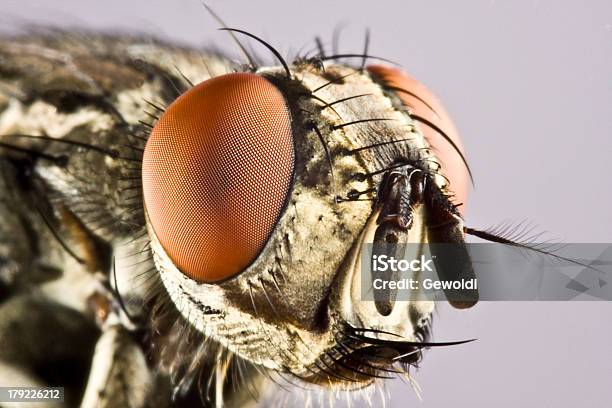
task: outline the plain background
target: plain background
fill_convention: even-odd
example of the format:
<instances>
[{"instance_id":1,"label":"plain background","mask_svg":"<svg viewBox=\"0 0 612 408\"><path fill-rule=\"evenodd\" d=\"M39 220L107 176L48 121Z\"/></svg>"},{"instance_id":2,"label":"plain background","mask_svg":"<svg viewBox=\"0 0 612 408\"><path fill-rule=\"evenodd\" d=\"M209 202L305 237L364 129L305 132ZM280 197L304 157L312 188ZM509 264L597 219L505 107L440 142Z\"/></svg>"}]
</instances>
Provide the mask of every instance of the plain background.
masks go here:
<instances>
[{"instance_id":1,"label":"plain background","mask_svg":"<svg viewBox=\"0 0 612 408\"><path fill-rule=\"evenodd\" d=\"M211 6L233 26L255 32L285 52L313 46L313 36L319 34L329 43L334 26L345 24L341 51L361 52L365 27L372 29L371 53L400 62L406 70L429 86L444 102L460 130L476 181L467 216L469 226L489 227L505 220L533 220L552 237L569 242L612 242L611 182L612 160L612 1L513 0L423 1L210 1ZM434 326L435 341L478 338L478 342L458 347L428 351L416 377L424 392L421 404L408 386L398 381L388 387L391 397L388 406L457 407L606 407L612 404L612 304L605 302L552 303L488 302L464 312L440 308ZM60 1L0 0L0 26L6 28L25 21L108 30L138 31L193 45L215 44L234 53L233 45L196 0L163 1L141 0L64 0Z\"/></svg>"}]
</instances>

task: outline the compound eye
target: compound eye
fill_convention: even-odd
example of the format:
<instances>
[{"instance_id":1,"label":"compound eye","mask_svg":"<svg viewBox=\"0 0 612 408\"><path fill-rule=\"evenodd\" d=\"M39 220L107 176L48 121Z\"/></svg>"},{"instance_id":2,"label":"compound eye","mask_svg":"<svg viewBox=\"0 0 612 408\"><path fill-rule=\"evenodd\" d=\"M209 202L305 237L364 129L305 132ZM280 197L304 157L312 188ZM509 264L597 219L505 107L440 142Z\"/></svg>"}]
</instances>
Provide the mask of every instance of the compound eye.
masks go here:
<instances>
[{"instance_id":1,"label":"compound eye","mask_svg":"<svg viewBox=\"0 0 612 408\"><path fill-rule=\"evenodd\" d=\"M269 238L282 212L292 184L295 157L290 112L283 96L273 84L261 76L248 73L235 73L212 78L190 89L169 106L153 129L145 147L142 168L144 202L150 225L156 237L176 267L183 273L196 281L211 283L231 278L246 269L257 257Z\"/></svg>"},{"instance_id":2,"label":"compound eye","mask_svg":"<svg viewBox=\"0 0 612 408\"><path fill-rule=\"evenodd\" d=\"M415 114L423 118L445 133L463 154L463 149L459 135L450 117L435 95L428 90L425 86L407 74L395 68L376 65L367 67L368 71L381 80L385 85L394 90L403 103ZM421 124L420 128L442 166L442 172L450 181L450 189L454 192L455 196L453 200L456 204L461 203L466 204L469 184L469 174L462 159L453 146L435 129L425 124ZM463 212L465 205L458 207Z\"/></svg>"}]
</instances>

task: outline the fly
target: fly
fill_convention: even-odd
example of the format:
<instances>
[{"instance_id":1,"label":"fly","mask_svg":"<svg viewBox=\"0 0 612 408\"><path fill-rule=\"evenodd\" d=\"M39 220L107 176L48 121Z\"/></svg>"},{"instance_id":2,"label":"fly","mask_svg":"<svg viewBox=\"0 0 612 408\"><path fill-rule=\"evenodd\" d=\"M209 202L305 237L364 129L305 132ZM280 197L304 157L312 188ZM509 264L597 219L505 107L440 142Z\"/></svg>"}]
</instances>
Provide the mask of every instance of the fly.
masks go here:
<instances>
[{"instance_id":1,"label":"fly","mask_svg":"<svg viewBox=\"0 0 612 408\"><path fill-rule=\"evenodd\" d=\"M135 38L55 32L49 36L36 34L0 40L0 215L0 289L6 321L18 322L27 315L35 316L20 335L31 337L33 350L46 338L45 318L54 322L53 331L74 340L75 347L57 347L53 354L32 359L15 351L13 369L23 378L39 378L40 384L65 383L68 402L85 406L144 406L171 401L180 406L198 400L205 406L238 406L265 398L269 383L352 392L396 375L411 377L410 368L420 362L423 349L456 346L466 341L431 342L432 301L397 301L397 290L389 287L377 292L373 302L360 301L360 248L372 242L376 258L399 258L398 244L423 244L436 256L440 244L454 244L453 257L434 256L435 268L445 281L472 280L475 274L464 242L466 235L529 249L518 242L466 226L462 214L472 176L458 133L440 102L413 78L384 59L369 55L368 45L359 53L328 53L318 40L319 54L286 61L275 48L250 32L228 27L211 12L245 55L245 64L239 66L223 56ZM480 299L476 288L453 289L452 283L445 288L453 307L469 308ZM259 44L279 62L277 66L260 66L243 42L246 37ZM51 360L81 362L58 378L37 368ZM397 278L392 271L382 271L385 279Z\"/></svg>"}]
</instances>

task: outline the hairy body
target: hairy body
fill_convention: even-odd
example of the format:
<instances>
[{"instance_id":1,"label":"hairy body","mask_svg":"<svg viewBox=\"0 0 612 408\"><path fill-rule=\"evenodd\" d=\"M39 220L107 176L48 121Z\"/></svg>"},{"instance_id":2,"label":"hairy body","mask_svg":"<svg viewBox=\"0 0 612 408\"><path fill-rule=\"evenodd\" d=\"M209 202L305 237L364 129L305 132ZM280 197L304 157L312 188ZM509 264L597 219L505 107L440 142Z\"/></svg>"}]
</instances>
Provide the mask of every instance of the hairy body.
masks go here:
<instances>
[{"instance_id":1,"label":"hairy body","mask_svg":"<svg viewBox=\"0 0 612 408\"><path fill-rule=\"evenodd\" d=\"M0 289L2 297L0 339L14 339L13 326L33 314L18 334L25 343L2 348L0 378L24 384L67 384L69 401L87 406L177 406L201 396L204 405L240 405L270 391L272 381L350 391L366 388L395 370L396 363L406 369L419 360L429 334L434 303L417 299L395 305L391 296L380 302L361 302L358 274L360 244L376 240L376 233L404 242L427 243L430 238L455 240L457 233L429 229L431 216L463 233L460 215L451 201L449 186L419 122L406 108L396 88L386 87L376 70L324 63L325 58L296 60L287 79L283 67L251 69L280 88L289 105L295 142L295 169L291 193L283 213L261 252L243 274L219 283L205 283L189 278L175 266L152 229L142 198L141 162L149 133L168 105L198 82L243 69L217 53L202 52L137 38L51 32L0 40ZM392 184L387 196L398 200L397 206L378 206L384 173L411 182L414 172L425 174L430 186L414 201ZM76 361L70 378L55 378L60 363ZM32 353L46 348L49 341L58 347L53 353ZM392 173L399 163L412 169L412 173ZM58 323L48 330L45 316L56 316ZM409 220L391 211L398 208L409 213ZM450 180L460 188L466 175Z\"/></svg>"}]
</instances>

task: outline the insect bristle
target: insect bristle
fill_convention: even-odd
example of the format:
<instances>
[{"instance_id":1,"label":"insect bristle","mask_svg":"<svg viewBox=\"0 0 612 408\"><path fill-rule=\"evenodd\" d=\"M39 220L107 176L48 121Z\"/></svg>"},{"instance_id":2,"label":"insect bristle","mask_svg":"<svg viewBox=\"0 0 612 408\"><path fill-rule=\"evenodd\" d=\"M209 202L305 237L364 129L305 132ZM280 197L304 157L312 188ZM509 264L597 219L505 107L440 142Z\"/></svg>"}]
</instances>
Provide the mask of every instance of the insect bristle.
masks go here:
<instances>
[{"instance_id":1,"label":"insect bristle","mask_svg":"<svg viewBox=\"0 0 612 408\"><path fill-rule=\"evenodd\" d=\"M567 257L556 253L565 245L558 243L554 243L550 240L541 239L545 232L535 232L537 227L527 222L523 221L513 226L511 223L503 223L498 226L488 230L484 230L476 229L465 226L464 233L468 235L474 236L486 241L506 245L517 249L524 255L536 255L548 257L556 261L565 262L580 266L596 271L601 272L600 270L589 263Z\"/></svg>"}]
</instances>

